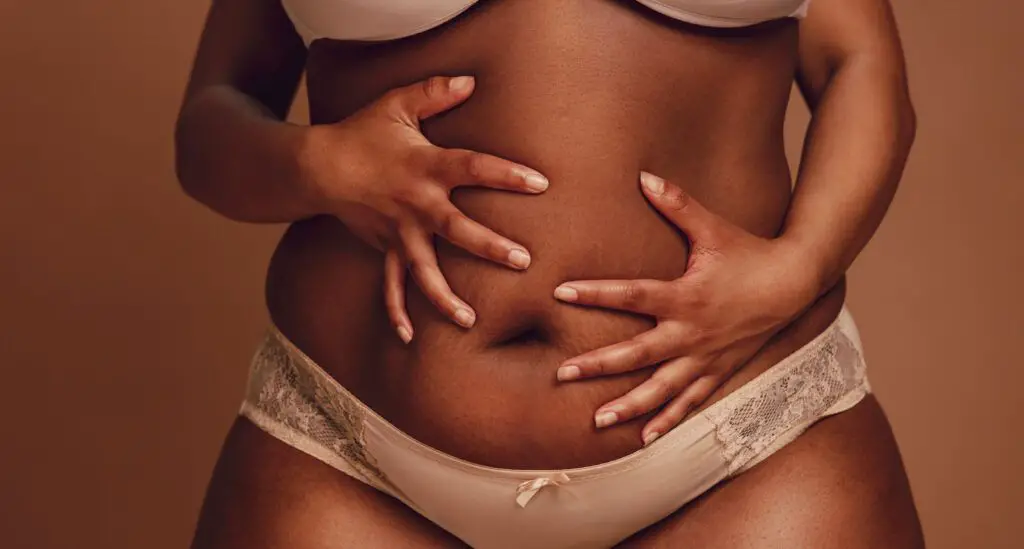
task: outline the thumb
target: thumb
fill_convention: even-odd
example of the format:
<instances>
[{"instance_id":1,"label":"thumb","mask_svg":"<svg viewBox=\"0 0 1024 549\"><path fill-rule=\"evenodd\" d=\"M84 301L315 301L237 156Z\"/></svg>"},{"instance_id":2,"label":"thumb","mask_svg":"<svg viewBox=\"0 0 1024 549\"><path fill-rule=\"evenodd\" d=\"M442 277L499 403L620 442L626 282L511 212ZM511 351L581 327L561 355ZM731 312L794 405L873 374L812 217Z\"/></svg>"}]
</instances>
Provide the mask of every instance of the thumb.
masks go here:
<instances>
[{"instance_id":1,"label":"thumb","mask_svg":"<svg viewBox=\"0 0 1024 549\"><path fill-rule=\"evenodd\" d=\"M698 241L706 242L712 235L713 224L717 222L717 216L708 210L689 194L679 187L664 180L664 179L647 172L641 171L640 177L645 196L660 213L685 233L691 242Z\"/></svg>"},{"instance_id":2,"label":"thumb","mask_svg":"<svg viewBox=\"0 0 1024 549\"><path fill-rule=\"evenodd\" d=\"M389 93L392 97L390 102L392 107L396 110L398 115L414 124L421 120L428 118L454 107L465 101L473 93L475 81L473 77L469 76L449 77L437 76L426 79L405 87L398 88Z\"/></svg>"}]
</instances>

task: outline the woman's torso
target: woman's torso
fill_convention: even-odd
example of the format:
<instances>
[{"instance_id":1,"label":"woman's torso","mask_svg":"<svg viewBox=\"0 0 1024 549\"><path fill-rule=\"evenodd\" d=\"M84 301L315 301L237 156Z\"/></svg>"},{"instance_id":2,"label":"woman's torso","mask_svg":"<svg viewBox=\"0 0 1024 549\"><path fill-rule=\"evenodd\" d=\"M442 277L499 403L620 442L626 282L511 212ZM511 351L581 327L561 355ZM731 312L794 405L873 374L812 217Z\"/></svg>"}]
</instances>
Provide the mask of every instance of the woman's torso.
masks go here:
<instances>
[{"instance_id":1,"label":"woman's torso","mask_svg":"<svg viewBox=\"0 0 1024 549\"><path fill-rule=\"evenodd\" d=\"M466 331L443 319L410 282L408 305L417 336L408 347L402 344L387 321L382 295L383 256L360 242L336 219L320 217L293 225L282 240L270 266L266 295L271 316L281 331L362 400L410 435L443 451L486 465L522 468L565 468L610 460L638 449L641 420L595 433L592 416L597 407L637 386L652 371L559 385L554 370L566 358L629 338L654 325L652 319L558 303L552 296L553 287L566 280L612 278L675 278L683 273L688 253L685 239L649 207L638 189L638 171L645 169L677 183L712 210L757 235L776 235L790 201L790 174L783 150L782 126L796 62L797 24L790 19L741 30L709 30L681 24L631 2L608 0L488 0L437 29L399 41L364 45L325 41L313 42L308 63L308 85L312 123L339 121L392 88L438 74L477 76L476 92L463 106L423 124L424 134L437 145L485 151L540 170L552 181L548 192L535 196L471 188L456 189L452 201L471 217L526 246L534 259L528 271L518 272L481 260L438 240L439 263L454 291L477 310L477 325ZM711 400L716 400L812 338L836 316L843 298L840 285L766 348Z\"/></svg>"}]
</instances>

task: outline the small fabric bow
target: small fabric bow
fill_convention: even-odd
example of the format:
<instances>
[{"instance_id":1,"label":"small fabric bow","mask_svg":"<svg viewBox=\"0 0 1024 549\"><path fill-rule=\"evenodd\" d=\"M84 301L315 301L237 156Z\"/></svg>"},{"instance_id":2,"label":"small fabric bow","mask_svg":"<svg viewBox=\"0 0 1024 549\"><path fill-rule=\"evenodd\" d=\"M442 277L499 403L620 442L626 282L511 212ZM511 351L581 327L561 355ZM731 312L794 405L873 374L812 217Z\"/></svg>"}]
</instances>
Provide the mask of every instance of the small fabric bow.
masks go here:
<instances>
[{"instance_id":1,"label":"small fabric bow","mask_svg":"<svg viewBox=\"0 0 1024 549\"><path fill-rule=\"evenodd\" d=\"M543 488L547 486L558 486L568 482L571 479L564 473L559 473L549 477L539 477L532 480L522 482L517 488L516 493L517 493L516 502L523 509L535 495Z\"/></svg>"}]
</instances>

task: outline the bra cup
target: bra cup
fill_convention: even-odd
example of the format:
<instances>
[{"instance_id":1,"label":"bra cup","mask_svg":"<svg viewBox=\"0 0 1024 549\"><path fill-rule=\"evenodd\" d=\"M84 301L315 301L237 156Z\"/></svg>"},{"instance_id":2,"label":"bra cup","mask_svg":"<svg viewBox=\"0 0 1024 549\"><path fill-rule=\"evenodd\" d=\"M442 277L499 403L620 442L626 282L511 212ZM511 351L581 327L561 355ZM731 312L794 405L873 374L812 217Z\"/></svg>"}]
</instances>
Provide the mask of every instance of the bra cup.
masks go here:
<instances>
[{"instance_id":1,"label":"bra cup","mask_svg":"<svg viewBox=\"0 0 1024 549\"><path fill-rule=\"evenodd\" d=\"M377 41L401 38L439 26L475 4L479 0L281 0L286 11L307 44L316 38L325 37L349 40Z\"/></svg>"},{"instance_id":2,"label":"bra cup","mask_svg":"<svg viewBox=\"0 0 1024 549\"><path fill-rule=\"evenodd\" d=\"M803 16L808 0L635 0L640 4L674 19L705 26L746 26L769 20L795 16Z\"/></svg>"},{"instance_id":3,"label":"bra cup","mask_svg":"<svg viewBox=\"0 0 1024 549\"><path fill-rule=\"evenodd\" d=\"M318 38L330 38L342 40L379 41L403 38L439 26L473 6L478 0L281 0L284 8L307 44ZM809 0L635 0L640 4L674 19L702 26L717 27L734 27L751 25L768 20L789 17L803 17Z\"/></svg>"}]
</instances>

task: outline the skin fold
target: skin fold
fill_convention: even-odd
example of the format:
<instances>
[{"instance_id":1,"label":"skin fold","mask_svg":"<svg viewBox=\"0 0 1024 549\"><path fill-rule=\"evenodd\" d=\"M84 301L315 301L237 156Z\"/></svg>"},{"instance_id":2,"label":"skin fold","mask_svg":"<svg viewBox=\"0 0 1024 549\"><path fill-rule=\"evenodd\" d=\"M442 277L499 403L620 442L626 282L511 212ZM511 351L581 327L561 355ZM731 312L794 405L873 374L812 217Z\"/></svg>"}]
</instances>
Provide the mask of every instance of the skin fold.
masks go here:
<instances>
[{"instance_id":1,"label":"skin fold","mask_svg":"<svg viewBox=\"0 0 1024 549\"><path fill-rule=\"evenodd\" d=\"M898 40L888 5L881 0L817 0L804 23L784 19L734 31L702 29L672 21L632 3L607 1L483 2L443 27L395 42L359 44L319 40L306 50L273 0L221 0L212 7L177 128L179 177L186 192L222 215L251 222L292 222L268 269L267 304L279 329L365 403L410 435L443 451L487 466L560 469L602 462L628 454L693 412L721 398L816 336L834 319L845 297L843 274L878 226L892 197L914 132ZM452 541L378 495L291 451L240 421L229 437L200 521L195 547L271 547L275 536L316 520L330 508L351 508L366 534L387 527L399 538L444 545ZM913 547L919 531L899 457L877 403L870 399L850 412L823 422L782 452L717 492L735 494L737 506L760 490L781 490L771 470L815 463L855 432L870 440L863 459L838 464L863 479L865 493L896 493L892 519L869 539L898 538ZM814 114L794 193L782 145L782 121L794 77ZM307 71L312 128L282 123L302 70ZM295 538L302 547L360 546L350 525ZM794 486L794 499L818 506L803 490L827 501L843 501L844 493L812 484ZM737 531L717 513L706 512L693 528ZM244 491L272 487L280 500L240 504ZM641 172L654 174L662 192L642 191ZM231 525L259 521L262 539ZM300 493L307 502L300 517L286 503ZM260 471L272 462L284 475L270 480Z\"/></svg>"}]
</instances>

